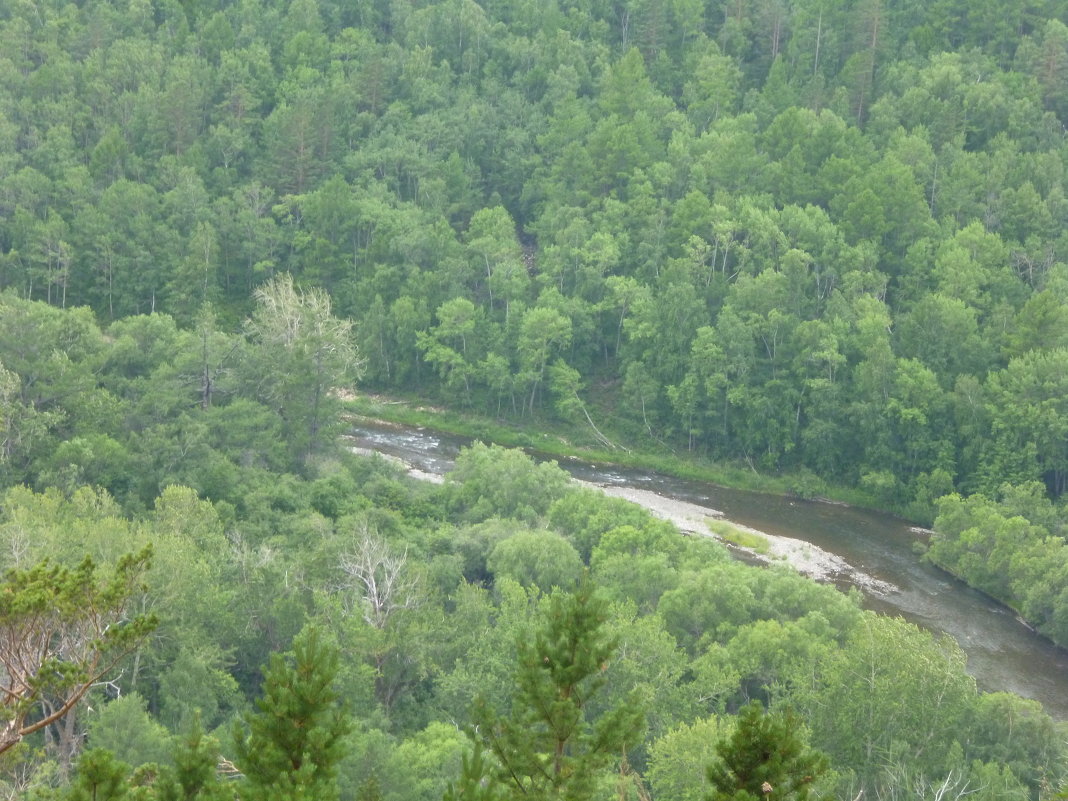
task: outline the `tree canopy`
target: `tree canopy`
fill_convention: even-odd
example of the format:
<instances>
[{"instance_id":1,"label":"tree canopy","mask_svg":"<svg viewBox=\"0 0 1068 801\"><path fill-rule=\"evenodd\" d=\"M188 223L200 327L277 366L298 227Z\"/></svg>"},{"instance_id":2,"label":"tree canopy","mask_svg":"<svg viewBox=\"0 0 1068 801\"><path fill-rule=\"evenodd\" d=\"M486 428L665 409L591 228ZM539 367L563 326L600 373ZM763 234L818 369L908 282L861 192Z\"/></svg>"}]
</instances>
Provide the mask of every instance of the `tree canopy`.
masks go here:
<instances>
[{"instance_id":1,"label":"tree canopy","mask_svg":"<svg viewBox=\"0 0 1068 801\"><path fill-rule=\"evenodd\" d=\"M464 792L488 801L528 789L564 797L704 798L708 766L794 709L832 768L811 789L838 797L1045 798L1065 784L1063 727L1022 699L979 693L956 646L781 570L756 571L630 506L573 488L560 468L486 443L465 449L444 484L415 484L394 464L348 451L341 436L352 388L409 396L518 427L531 448L550 425L576 445L718 461L812 497L832 487L935 527L928 558L1010 604L1047 636L1068 643L1064 507L1068 478L1068 208L1065 173L1068 96L1068 4L1062 0L623 2L241 0L6 2L0 9L0 493L0 634L6 641L2 791L12 796L165 798L279 794L406 801ZM482 720L482 742L473 752L460 733ZM289 725L308 711L313 731Z\"/></svg>"}]
</instances>

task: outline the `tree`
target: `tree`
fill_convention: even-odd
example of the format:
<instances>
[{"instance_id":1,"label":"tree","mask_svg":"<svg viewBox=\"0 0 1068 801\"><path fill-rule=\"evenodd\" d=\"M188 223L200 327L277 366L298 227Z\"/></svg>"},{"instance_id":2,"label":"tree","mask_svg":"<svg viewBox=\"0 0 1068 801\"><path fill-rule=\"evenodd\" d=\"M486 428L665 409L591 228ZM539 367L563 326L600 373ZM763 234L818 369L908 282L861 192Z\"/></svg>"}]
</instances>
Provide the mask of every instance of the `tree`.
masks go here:
<instances>
[{"instance_id":1,"label":"tree","mask_svg":"<svg viewBox=\"0 0 1068 801\"><path fill-rule=\"evenodd\" d=\"M591 719L591 702L605 685L607 667L616 650L616 642L606 634L607 604L596 593L588 578L572 593L555 593L546 618L532 640L520 640L511 712L506 717L482 702L475 708L476 737L499 761L499 769L491 771L491 781L500 787L506 799L527 797L576 801L590 797L603 770L625 759L628 748L638 745L645 715L633 697Z\"/></svg>"},{"instance_id":2,"label":"tree","mask_svg":"<svg viewBox=\"0 0 1068 801\"><path fill-rule=\"evenodd\" d=\"M1041 477L1054 496L1063 494L1068 488L1068 349L1061 348L1049 351L1032 351L1010 361L1005 369L990 375L987 380L988 406L997 450L987 470L992 485L999 474L1017 482Z\"/></svg>"},{"instance_id":3,"label":"tree","mask_svg":"<svg viewBox=\"0 0 1068 801\"><path fill-rule=\"evenodd\" d=\"M107 750L117 759L134 767L152 763L163 764L170 761L171 738L166 729L149 714L145 700L136 692L131 692L106 703L99 703L94 698L92 712L88 715L87 738L94 748Z\"/></svg>"},{"instance_id":4,"label":"tree","mask_svg":"<svg viewBox=\"0 0 1068 801\"><path fill-rule=\"evenodd\" d=\"M341 555L340 566L359 599L360 612L365 622L376 629L384 629L392 615L397 611L417 607L422 599L418 576L407 566L407 549L398 554L374 531L365 524L353 539L354 548Z\"/></svg>"},{"instance_id":5,"label":"tree","mask_svg":"<svg viewBox=\"0 0 1068 801\"><path fill-rule=\"evenodd\" d=\"M94 561L87 557L74 569L43 562L27 570L10 570L0 587L0 710L0 754L12 748L27 735L47 727L69 713L95 683L111 672L125 656L137 648L157 624L153 615L130 615L130 600L145 589L141 580L149 566L151 551L147 548L121 558L110 575L100 578Z\"/></svg>"},{"instance_id":6,"label":"tree","mask_svg":"<svg viewBox=\"0 0 1068 801\"><path fill-rule=\"evenodd\" d=\"M204 734L199 718L195 716L189 729L175 738L174 765L163 770L156 785L156 794L159 801L230 801L234 796L232 789L218 779L217 770L220 755L218 741Z\"/></svg>"},{"instance_id":7,"label":"tree","mask_svg":"<svg viewBox=\"0 0 1068 801\"><path fill-rule=\"evenodd\" d=\"M942 769L942 758L960 733L963 713L976 692L974 680L964 672L965 656L955 642L945 637L940 639L902 620L866 613L841 648L825 650L807 680L812 686L800 682L790 699L813 731L813 743L829 754L838 770L854 769L865 784L870 786L874 767L889 757L906 760L911 766L930 775Z\"/></svg>"},{"instance_id":8,"label":"tree","mask_svg":"<svg viewBox=\"0 0 1068 801\"><path fill-rule=\"evenodd\" d=\"M483 746L477 740L471 753L463 755L461 772L459 780L455 784L450 782L444 796L444 801L500 801L502 797L501 789L495 784L485 781L485 777L490 769L489 763L485 760Z\"/></svg>"},{"instance_id":9,"label":"tree","mask_svg":"<svg viewBox=\"0 0 1068 801\"><path fill-rule=\"evenodd\" d=\"M324 89L319 87L298 89L291 98L283 99L263 121L264 148L263 175L265 181L270 182L280 195L291 194L299 195L312 188L322 174L329 154L329 144L332 140L332 116L329 112L329 99Z\"/></svg>"},{"instance_id":10,"label":"tree","mask_svg":"<svg viewBox=\"0 0 1068 801\"><path fill-rule=\"evenodd\" d=\"M650 747L649 765L646 774L654 798L669 798L678 801L704 801L709 786L707 780L707 766L714 757L716 744L732 729L732 718L712 716L700 718L690 723L681 723L654 741Z\"/></svg>"},{"instance_id":11,"label":"tree","mask_svg":"<svg viewBox=\"0 0 1068 801\"><path fill-rule=\"evenodd\" d=\"M291 276L283 273L256 290L257 308L245 328L256 347L252 364L263 400L277 409L285 424L287 441L298 456L307 457L332 440L332 423L336 422L337 400L333 392L351 385L362 369L362 361L353 337L351 321L333 317L329 295L321 289L301 290L295 287Z\"/></svg>"},{"instance_id":12,"label":"tree","mask_svg":"<svg viewBox=\"0 0 1068 801\"><path fill-rule=\"evenodd\" d=\"M435 364L446 387L458 391L462 384L464 401L469 402L471 391L470 380L475 370L474 362L482 346L478 343L477 331L481 322L480 310L469 299L459 297L443 302L436 312L438 325L417 335L418 346L423 352L426 361Z\"/></svg>"},{"instance_id":13,"label":"tree","mask_svg":"<svg viewBox=\"0 0 1068 801\"><path fill-rule=\"evenodd\" d=\"M1005 692L980 693L971 709L969 727L972 734L969 745L969 756L1009 769L1037 795L1041 794L1042 788L1062 786L1064 780L1065 744L1055 735L1057 725L1038 702Z\"/></svg>"},{"instance_id":14,"label":"tree","mask_svg":"<svg viewBox=\"0 0 1068 801\"><path fill-rule=\"evenodd\" d=\"M741 710L734 733L716 743L717 758L708 768L707 777L713 789L707 797L710 801L735 801L795 799L802 801L807 798L812 784L828 767L828 760L824 755L809 748L800 728L800 721L791 711L766 713L759 702L753 701Z\"/></svg>"},{"instance_id":15,"label":"tree","mask_svg":"<svg viewBox=\"0 0 1068 801\"><path fill-rule=\"evenodd\" d=\"M489 306L492 311L495 296L504 303L505 313L504 320L507 325L512 302L523 297L529 283L529 277L522 258L522 251L516 236L516 226L506 210L499 207L481 209L472 218L467 235L468 249L473 265L472 273L485 271L485 280L482 285L487 289Z\"/></svg>"},{"instance_id":16,"label":"tree","mask_svg":"<svg viewBox=\"0 0 1068 801\"><path fill-rule=\"evenodd\" d=\"M554 532L546 531L520 531L498 543L487 558L487 568L496 576L508 576L526 587L535 586L547 593L554 587L569 589L576 585L583 571L582 559L576 550L565 538Z\"/></svg>"},{"instance_id":17,"label":"tree","mask_svg":"<svg viewBox=\"0 0 1068 801\"><path fill-rule=\"evenodd\" d=\"M753 616L756 601L753 577L733 561L723 561L705 566L699 571L687 571L680 578L678 586L664 593L658 606L658 613L663 619L667 630L676 638L680 645L695 654L700 653L708 642L726 638ZM726 560L725 554L719 557Z\"/></svg>"},{"instance_id":18,"label":"tree","mask_svg":"<svg viewBox=\"0 0 1068 801\"><path fill-rule=\"evenodd\" d=\"M286 656L274 654L266 668L262 697L257 702L258 711L246 719L247 732L240 726L235 729L236 753L235 763L245 776L242 798L250 801L327 801L338 796L336 776L338 762L343 754L343 739L350 729L350 723L334 684L340 666L336 649L323 642L317 628L307 627L294 639L292 652Z\"/></svg>"},{"instance_id":19,"label":"tree","mask_svg":"<svg viewBox=\"0 0 1068 801\"><path fill-rule=\"evenodd\" d=\"M48 425L59 416L55 413L38 413L31 404L26 404L21 401L22 382L17 374L4 368L4 364L0 361L0 477L12 469L10 465L31 450L33 442L47 434Z\"/></svg>"},{"instance_id":20,"label":"tree","mask_svg":"<svg viewBox=\"0 0 1068 801\"><path fill-rule=\"evenodd\" d=\"M517 348L523 370L523 378L531 388L530 395L526 402L527 408L532 414L539 389L544 378L547 366L553 354L569 345L572 339L572 322L554 309L539 306L528 310L522 318Z\"/></svg>"},{"instance_id":21,"label":"tree","mask_svg":"<svg viewBox=\"0 0 1068 801\"><path fill-rule=\"evenodd\" d=\"M60 796L65 801L120 801L130 796L129 776L130 766L116 759L112 753L105 749L95 748L83 753L78 761L76 777L65 793Z\"/></svg>"},{"instance_id":22,"label":"tree","mask_svg":"<svg viewBox=\"0 0 1068 801\"><path fill-rule=\"evenodd\" d=\"M531 457L519 450L478 442L462 450L446 480L456 508L463 510L464 516L472 520L481 520L494 516L533 522L547 511L550 505L568 489L570 478L555 462L535 463Z\"/></svg>"}]
</instances>

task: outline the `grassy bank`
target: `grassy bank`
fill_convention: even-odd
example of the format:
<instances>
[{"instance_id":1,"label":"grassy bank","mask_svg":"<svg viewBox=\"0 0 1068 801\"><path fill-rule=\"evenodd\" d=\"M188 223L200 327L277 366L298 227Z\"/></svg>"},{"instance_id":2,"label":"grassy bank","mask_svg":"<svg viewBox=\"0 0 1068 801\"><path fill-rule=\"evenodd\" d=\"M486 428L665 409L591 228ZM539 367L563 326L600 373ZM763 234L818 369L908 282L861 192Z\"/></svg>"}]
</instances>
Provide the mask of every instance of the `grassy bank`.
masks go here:
<instances>
[{"instance_id":1,"label":"grassy bank","mask_svg":"<svg viewBox=\"0 0 1068 801\"><path fill-rule=\"evenodd\" d=\"M881 509L870 496L856 489L832 486L810 473L776 475L762 474L748 466L713 462L691 453L671 451L662 444L648 440L637 445L613 431L606 431L608 438L619 445L611 449L598 442L588 428L556 421L531 418L519 421L507 421L428 404L420 399L371 395L358 395L347 402L350 413L359 418L427 428L525 450L559 460L576 459L594 463L662 473L684 479L696 480L733 488L808 498L817 498L873 509Z\"/></svg>"},{"instance_id":2,"label":"grassy bank","mask_svg":"<svg viewBox=\"0 0 1068 801\"><path fill-rule=\"evenodd\" d=\"M736 546L748 549L758 554L766 555L771 551L767 538L756 532L742 529L725 520L709 521L708 526L711 532L721 539Z\"/></svg>"}]
</instances>

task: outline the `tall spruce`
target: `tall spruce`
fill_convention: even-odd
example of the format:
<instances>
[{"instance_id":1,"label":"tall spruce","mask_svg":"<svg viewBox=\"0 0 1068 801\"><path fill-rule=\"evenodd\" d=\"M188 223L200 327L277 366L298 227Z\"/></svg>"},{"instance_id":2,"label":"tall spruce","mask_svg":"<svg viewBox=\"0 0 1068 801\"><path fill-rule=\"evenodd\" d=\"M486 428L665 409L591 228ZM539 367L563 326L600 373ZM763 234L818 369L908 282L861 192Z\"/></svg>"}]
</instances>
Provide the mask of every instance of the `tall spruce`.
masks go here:
<instances>
[{"instance_id":1,"label":"tall spruce","mask_svg":"<svg viewBox=\"0 0 1068 801\"><path fill-rule=\"evenodd\" d=\"M557 592L552 598L548 615L532 639L518 642L518 662L511 711L504 716L480 701L475 707L476 735L500 763L498 770L487 769L488 779L501 790L502 797L570 801L590 798L607 769L623 760L628 749L639 745L645 714L635 697L594 717L591 713L591 701L605 683L607 670L618 645L604 630L608 606L586 578L573 593ZM462 783L472 790L478 785L469 781Z\"/></svg>"},{"instance_id":2,"label":"tall spruce","mask_svg":"<svg viewBox=\"0 0 1068 801\"><path fill-rule=\"evenodd\" d=\"M801 722L791 711L765 713L761 704L755 700L741 710L733 733L716 744L717 759L708 767L707 777L713 789L707 801L806 801L813 782L828 768L827 758L821 753L810 748L802 735Z\"/></svg>"},{"instance_id":3,"label":"tall spruce","mask_svg":"<svg viewBox=\"0 0 1068 801\"><path fill-rule=\"evenodd\" d=\"M262 698L256 702L259 711L246 719L247 733L240 726L236 732L236 764L246 778L239 795L246 801L330 801L338 798L337 765L342 755L343 739L350 729L350 721L333 683L340 665L336 649L323 642L318 628L307 627L293 640L293 651L285 656L274 654L266 670Z\"/></svg>"}]
</instances>

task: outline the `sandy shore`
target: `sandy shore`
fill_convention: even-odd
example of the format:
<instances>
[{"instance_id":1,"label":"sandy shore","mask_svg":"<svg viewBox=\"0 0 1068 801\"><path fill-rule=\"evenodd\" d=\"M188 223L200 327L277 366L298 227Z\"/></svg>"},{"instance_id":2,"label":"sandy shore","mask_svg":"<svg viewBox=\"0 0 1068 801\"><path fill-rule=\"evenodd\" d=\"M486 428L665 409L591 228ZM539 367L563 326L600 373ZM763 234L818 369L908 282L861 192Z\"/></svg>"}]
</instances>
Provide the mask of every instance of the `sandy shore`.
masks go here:
<instances>
[{"instance_id":1,"label":"sandy shore","mask_svg":"<svg viewBox=\"0 0 1068 801\"><path fill-rule=\"evenodd\" d=\"M858 569L842 558L811 543L802 540L771 534L725 519L720 511L692 503L665 497L648 490L582 482L577 482L584 486L636 503L658 517L674 524L680 531L694 535L707 536L723 541L711 531L708 524L712 520L723 520L735 528L755 534L767 541L767 553L763 554L750 549L727 543L729 547L746 552L753 558L768 563L781 562L818 581L832 581L844 579L866 590L878 593L889 593L898 590L893 584L878 579Z\"/></svg>"}]
</instances>

